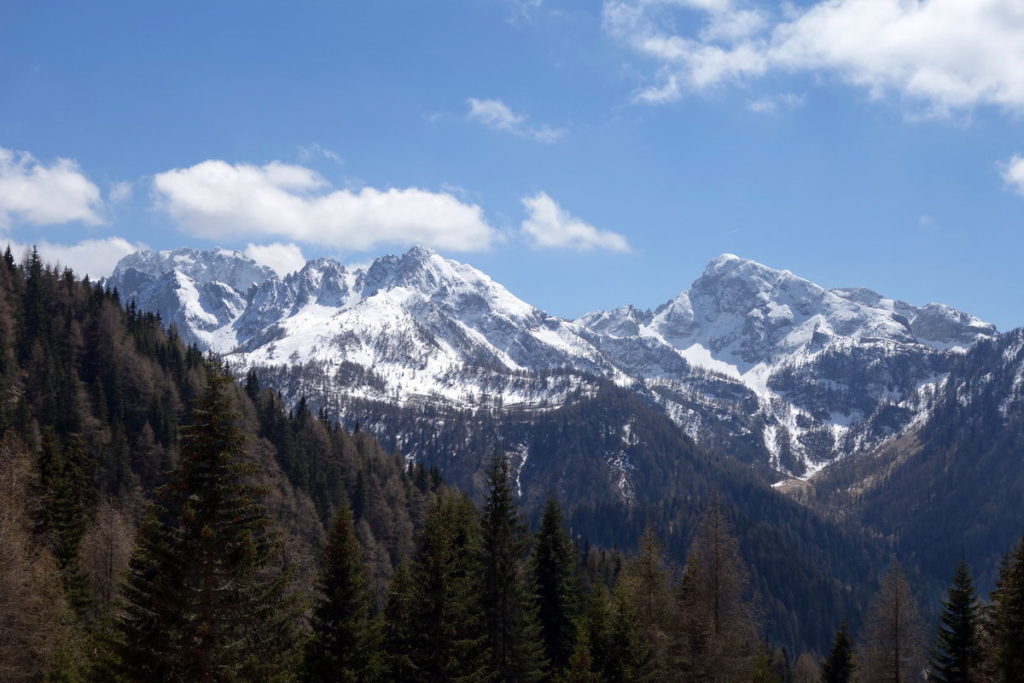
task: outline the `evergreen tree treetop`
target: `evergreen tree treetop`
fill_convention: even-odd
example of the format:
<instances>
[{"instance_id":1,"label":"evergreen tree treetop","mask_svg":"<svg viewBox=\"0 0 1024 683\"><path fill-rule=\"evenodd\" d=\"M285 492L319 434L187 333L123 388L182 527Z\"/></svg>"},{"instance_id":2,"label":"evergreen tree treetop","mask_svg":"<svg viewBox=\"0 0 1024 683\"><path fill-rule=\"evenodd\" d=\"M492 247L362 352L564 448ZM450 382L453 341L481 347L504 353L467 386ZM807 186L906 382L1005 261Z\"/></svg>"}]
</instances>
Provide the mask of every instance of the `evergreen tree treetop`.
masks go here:
<instances>
[{"instance_id":1,"label":"evergreen tree treetop","mask_svg":"<svg viewBox=\"0 0 1024 683\"><path fill-rule=\"evenodd\" d=\"M957 567L942 610L938 632L931 659L930 679L944 683L971 683L977 680L982 659L982 652L980 640L981 607L968 566L965 561L961 561Z\"/></svg>"}]
</instances>

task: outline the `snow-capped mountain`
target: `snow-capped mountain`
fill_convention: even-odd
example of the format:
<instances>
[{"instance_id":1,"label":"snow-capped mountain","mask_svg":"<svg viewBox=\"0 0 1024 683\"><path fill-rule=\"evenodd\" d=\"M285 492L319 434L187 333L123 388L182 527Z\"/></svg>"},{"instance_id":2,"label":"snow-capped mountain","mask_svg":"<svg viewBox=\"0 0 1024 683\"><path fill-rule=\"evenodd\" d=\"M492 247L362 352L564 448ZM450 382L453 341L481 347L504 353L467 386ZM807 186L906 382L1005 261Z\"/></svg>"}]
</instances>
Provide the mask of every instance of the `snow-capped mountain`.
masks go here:
<instances>
[{"instance_id":1,"label":"snow-capped mountain","mask_svg":"<svg viewBox=\"0 0 1024 683\"><path fill-rule=\"evenodd\" d=\"M942 379L953 357L979 340L996 334L993 326L938 303L919 308L864 289L828 290L793 275L727 254L712 261L691 287L652 312L628 306L571 321L554 317L524 302L477 269L417 246L403 255L381 257L365 268L347 268L330 259L314 259L284 279L237 252L184 250L137 253L123 259L106 285L177 325L185 338L223 354L238 366L286 368L290 378L282 390L295 399L300 394L340 411L348 400L367 399L402 405L435 401L453 406L535 410L553 407L593 390L599 378L633 390L660 406L690 437L753 463L789 474L805 475L853 449L862 448L902 428L914 418L917 392Z\"/></svg>"}]
</instances>

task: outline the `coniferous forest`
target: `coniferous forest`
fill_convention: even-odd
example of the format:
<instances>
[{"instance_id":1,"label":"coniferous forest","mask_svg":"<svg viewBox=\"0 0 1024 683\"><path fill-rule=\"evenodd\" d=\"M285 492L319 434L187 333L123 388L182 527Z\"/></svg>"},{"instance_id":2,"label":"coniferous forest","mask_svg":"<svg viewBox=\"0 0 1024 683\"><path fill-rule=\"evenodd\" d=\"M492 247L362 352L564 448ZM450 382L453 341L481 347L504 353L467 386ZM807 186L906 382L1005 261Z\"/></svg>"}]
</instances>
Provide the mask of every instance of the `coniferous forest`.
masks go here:
<instances>
[{"instance_id":1,"label":"coniferous forest","mask_svg":"<svg viewBox=\"0 0 1024 683\"><path fill-rule=\"evenodd\" d=\"M0 266L0 680L119 681L779 681L1024 681L1024 540L1006 551L994 590L982 595L966 562L949 568L950 583L943 597L919 593L897 556L882 575L861 577L871 597L853 613L816 614L830 625L817 650L778 641L758 583L775 569L747 561L729 499L710 491L697 502L683 554L665 549L666 530L650 522L634 542L605 548L575 534L554 496L529 513L522 508L505 453L490 453L478 490L466 493L447 483L440 472L383 449L375 436L300 402L290 407L254 373L238 379L218 360L184 344L157 316L121 304L117 292L45 265L34 251L19 264L8 249ZM801 597L812 615L816 596L810 589Z\"/></svg>"}]
</instances>

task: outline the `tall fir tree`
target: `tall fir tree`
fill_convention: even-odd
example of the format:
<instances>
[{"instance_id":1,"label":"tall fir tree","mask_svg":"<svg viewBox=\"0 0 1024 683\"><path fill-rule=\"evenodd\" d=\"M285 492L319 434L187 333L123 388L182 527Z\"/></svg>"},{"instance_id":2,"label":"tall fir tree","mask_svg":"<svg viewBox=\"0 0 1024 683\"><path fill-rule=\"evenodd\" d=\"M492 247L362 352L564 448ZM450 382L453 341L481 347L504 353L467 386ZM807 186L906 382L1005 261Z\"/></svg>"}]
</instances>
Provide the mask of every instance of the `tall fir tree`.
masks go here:
<instances>
[{"instance_id":1,"label":"tall fir tree","mask_svg":"<svg viewBox=\"0 0 1024 683\"><path fill-rule=\"evenodd\" d=\"M989 656L996 679L1001 682L1019 681L1024 680L1024 537L1018 545L1006 556L1002 562L996 587L991 596L990 632L990 651Z\"/></svg>"},{"instance_id":2,"label":"tall fir tree","mask_svg":"<svg viewBox=\"0 0 1024 683\"><path fill-rule=\"evenodd\" d=\"M605 681L651 681L653 677L648 647L627 601L619 595L611 596L603 585L598 585L588 598L578 637L589 646L592 671Z\"/></svg>"},{"instance_id":3,"label":"tall fir tree","mask_svg":"<svg viewBox=\"0 0 1024 683\"><path fill-rule=\"evenodd\" d=\"M379 641L376 627L372 619L372 596L368 587L359 543L348 504L343 500L339 505L328 537L323 560L323 567L318 596L312 618L312 636L306 648L302 679L311 683L345 682L350 683L372 679L380 662L377 651Z\"/></svg>"},{"instance_id":4,"label":"tall fir tree","mask_svg":"<svg viewBox=\"0 0 1024 683\"><path fill-rule=\"evenodd\" d=\"M272 680L290 675L295 664L298 612L286 571L279 568L279 546L260 501L261 490L249 483L256 467L245 458L243 437L229 391L231 380L218 365L209 368L207 386L193 413L192 424L184 429L179 467L160 490L140 530L138 546L132 560L124 594L126 603L118 624L114 666L121 677L131 680Z\"/></svg>"},{"instance_id":5,"label":"tall fir tree","mask_svg":"<svg viewBox=\"0 0 1024 683\"><path fill-rule=\"evenodd\" d=\"M413 617L417 602L417 597L413 580L411 563L407 560L403 560L392 575L383 612L382 645L384 653L383 676L386 680L401 681L417 681L417 668L413 662L412 655L417 639L422 635L415 631Z\"/></svg>"},{"instance_id":6,"label":"tall fir tree","mask_svg":"<svg viewBox=\"0 0 1024 683\"><path fill-rule=\"evenodd\" d=\"M957 567L942 610L938 632L931 659L929 679L941 683L974 683L979 680L983 654L981 643L981 607L968 566L965 561L961 561Z\"/></svg>"},{"instance_id":7,"label":"tall fir tree","mask_svg":"<svg viewBox=\"0 0 1024 683\"><path fill-rule=\"evenodd\" d=\"M545 652L553 670L558 671L565 667L573 653L576 637L575 621L579 612L580 602L578 575L578 553L568 533L564 527L560 508L555 498L550 498L545 507L536 540L533 570L537 593L537 612L540 623Z\"/></svg>"},{"instance_id":8,"label":"tall fir tree","mask_svg":"<svg viewBox=\"0 0 1024 683\"><path fill-rule=\"evenodd\" d=\"M495 459L489 474L489 490L480 518L480 540L478 552L478 585L480 604L485 617L486 644L490 652L490 668L497 680L524 683L541 680L545 676L546 665L529 574L525 565L528 536L509 484L509 465L507 457L501 456Z\"/></svg>"},{"instance_id":9,"label":"tall fir tree","mask_svg":"<svg viewBox=\"0 0 1024 683\"><path fill-rule=\"evenodd\" d=\"M448 493L432 502L427 512L412 573L413 606L411 614L411 630L416 636L408 656L417 673L409 680L435 682L455 680L478 680L484 675L489 658L484 635L484 622L479 599L473 561L478 541L475 512L471 502L464 495Z\"/></svg>"},{"instance_id":10,"label":"tall fir tree","mask_svg":"<svg viewBox=\"0 0 1024 683\"><path fill-rule=\"evenodd\" d=\"M847 623L844 619L835 633L829 653L821 664L821 683L850 683L853 679L854 668L853 645L848 628Z\"/></svg>"}]
</instances>

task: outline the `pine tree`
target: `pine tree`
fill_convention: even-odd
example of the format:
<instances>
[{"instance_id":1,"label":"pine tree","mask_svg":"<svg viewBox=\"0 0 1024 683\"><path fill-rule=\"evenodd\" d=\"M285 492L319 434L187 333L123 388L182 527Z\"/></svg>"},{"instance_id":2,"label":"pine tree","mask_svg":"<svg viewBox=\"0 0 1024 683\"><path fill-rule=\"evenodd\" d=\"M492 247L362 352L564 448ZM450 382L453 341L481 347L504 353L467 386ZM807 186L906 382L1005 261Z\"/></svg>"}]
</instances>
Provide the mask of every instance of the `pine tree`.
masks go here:
<instances>
[{"instance_id":1,"label":"pine tree","mask_svg":"<svg viewBox=\"0 0 1024 683\"><path fill-rule=\"evenodd\" d=\"M1024 537L1019 544L1003 559L996 587L991 596L992 603L990 620L991 640L990 658L998 680L1007 682L1024 680Z\"/></svg>"},{"instance_id":2,"label":"pine tree","mask_svg":"<svg viewBox=\"0 0 1024 683\"><path fill-rule=\"evenodd\" d=\"M883 577L881 585L866 614L862 646L858 658L858 668L862 676L868 680L880 683L902 683L918 679L923 666L923 630L916 601L909 584L898 562L894 562L887 574Z\"/></svg>"},{"instance_id":3,"label":"pine tree","mask_svg":"<svg viewBox=\"0 0 1024 683\"><path fill-rule=\"evenodd\" d=\"M577 576L578 563L576 549L562 523L562 515L556 499L550 498L546 504L536 542L534 565L534 579L537 589L537 612L546 655L555 671L565 667L573 653L576 639L575 619L579 611L579 590Z\"/></svg>"},{"instance_id":4,"label":"pine tree","mask_svg":"<svg viewBox=\"0 0 1024 683\"><path fill-rule=\"evenodd\" d=\"M303 679L315 683L332 681L353 682L368 679L376 662L375 651L378 643L371 616L372 598L368 588L358 539L354 529L351 511L346 502L342 501L338 508L325 548L319 594L312 618L312 636L306 648Z\"/></svg>"},{"instance_id":5,"label":"pine tree","mask_svg":"<svg viewBox=\"0 0 1024 683\"><path fill-rule=\"evenodd\" d=\"M957 567L941 614L937 639L932 653L930 679L944 683L972 683L977 680L982 659L982 652L980 640L981 607L966 561L961 561Z\"/></svg>"},{"instance_id":6,"label":"pine tree","mask_svg":"<svg viewBox=\"0 0 1024 683\"><path fill-rule=\"evenodd\" d=\"M489 492L481 514L478 560L478 573L480 603L485 617L486 644L490 652L491 671L500 680L522 682L535 681L543 678L546 666L529 578L524 563L528 536L513 499L509 479L509 466L507 458L503 456L495 459L489 475Z\"/></svg>"},{"instance_id":7,"label":"pine tree","mask_svg":"<svg viewBox=\"0 0 1024 683\"><path fill-rule=\"evenodd\" d=\"M255 467L244 459L244 440L229 396L230 379L216 366L208 371L208 384L193 413L193 423L184 429L179 466L162 489L143 523L124 592L126 605L118 624L115 666L121 676L133 680L183 680L206 681L241 678L266 680L284 675L293 663L295 628L298 614L288 586L288 574L276 567L279 548L258 498L261 491L248 483Z\"/></svg>"},{"instance_id":8,"label":"pine tree","mask_svg":"<svg viewBox=\"0 0 1024 683\"><path fill-rule=\"evenodd\" d=\"M853 646L845 619L840 625L833 639L831 649L821 666L821 683L849 683L852 679L854 669Z\"/></svg>"}]
</instances>

